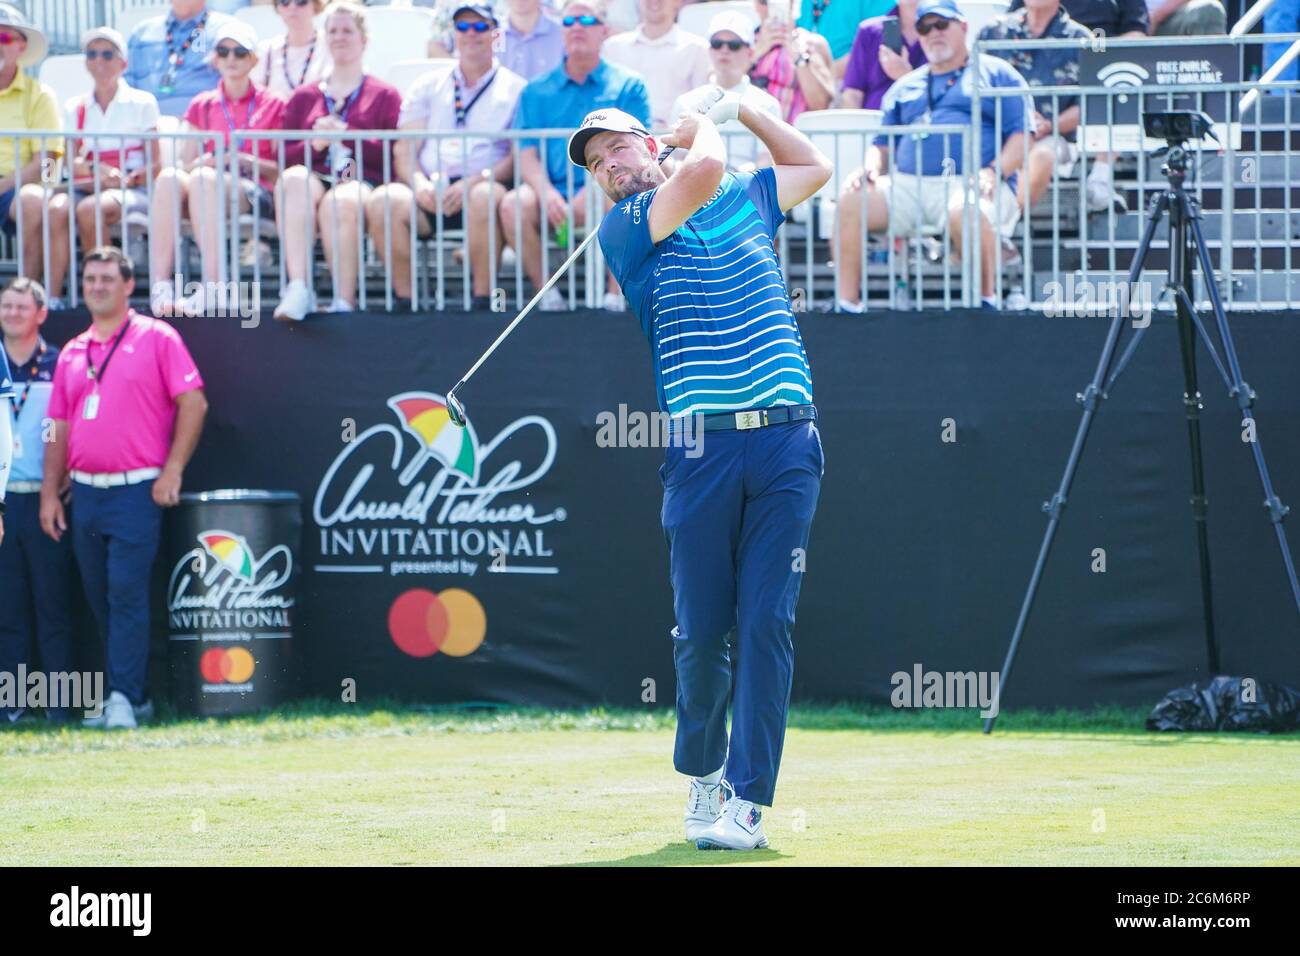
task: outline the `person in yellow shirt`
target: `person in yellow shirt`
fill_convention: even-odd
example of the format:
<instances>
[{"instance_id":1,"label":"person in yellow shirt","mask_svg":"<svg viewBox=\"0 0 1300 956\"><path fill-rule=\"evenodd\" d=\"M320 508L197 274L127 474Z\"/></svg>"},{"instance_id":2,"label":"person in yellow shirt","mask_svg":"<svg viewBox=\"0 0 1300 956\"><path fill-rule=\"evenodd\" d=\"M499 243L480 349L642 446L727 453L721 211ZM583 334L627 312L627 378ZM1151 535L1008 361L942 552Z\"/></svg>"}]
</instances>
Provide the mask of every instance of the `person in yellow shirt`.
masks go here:
<instances>
[{"instance_id":1,"label":"person in yellow shirt","mask_svg":"<svg viewBox=\"0 0 1300 956\"><path fill-rule=\"evenodd\" d=\"M43 279L45 262L42 235L42 217L50 194L45 184L56 180L59 160L63 152L62 137L25 138L0 137L0 226L10 237L18 235L20 212L22 233L19 245L19 268L22 275L36 279ZM47 38L10 4L0 2L0 129L60 130L62 125L55 96L52 90L21 71L21 67L32 65L43 59L48 49Z\"/></svg>"}]
</instances>

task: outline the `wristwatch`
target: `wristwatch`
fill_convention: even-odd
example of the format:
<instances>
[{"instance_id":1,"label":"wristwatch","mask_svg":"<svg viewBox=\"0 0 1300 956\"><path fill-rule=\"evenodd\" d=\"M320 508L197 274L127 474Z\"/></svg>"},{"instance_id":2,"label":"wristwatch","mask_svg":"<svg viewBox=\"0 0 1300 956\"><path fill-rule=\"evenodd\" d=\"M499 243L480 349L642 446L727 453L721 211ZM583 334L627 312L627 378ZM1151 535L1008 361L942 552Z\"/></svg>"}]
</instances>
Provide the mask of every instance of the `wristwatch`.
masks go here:
<instances>
[{"instance_id":1,"label":"wristwatch","mask_svg":"<svg viewBox=\"0 0 1300 956\"><path fill-rule=\"evenodd\" d=\"M808 63L811 59L811 54L806 50L796 58L795 63L796 67L802 66Z\"/></svg>"}]
</instances>

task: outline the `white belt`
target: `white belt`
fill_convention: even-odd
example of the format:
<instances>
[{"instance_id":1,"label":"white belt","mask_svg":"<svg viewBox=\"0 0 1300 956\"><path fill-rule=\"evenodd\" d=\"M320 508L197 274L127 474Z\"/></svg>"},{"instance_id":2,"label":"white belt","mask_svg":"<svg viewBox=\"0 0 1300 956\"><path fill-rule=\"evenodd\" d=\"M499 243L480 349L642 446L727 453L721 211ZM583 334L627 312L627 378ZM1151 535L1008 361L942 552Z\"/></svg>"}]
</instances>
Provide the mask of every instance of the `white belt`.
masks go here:
<instances>
[{"instance_id":1,"label":"white belt","mask_svg":"<svg viewBox=\"0 0 1300 956\"><path fill-rule=\"evenodd\" d=\"M156 478L162 473L159 467L137 469L120 473L91 473L75 470L70 471L73 480L79 483L100 488L114 487L137 484L144 481Z\"/></svg>"},{"instance_id":2,"label":"white belt","mask_svg":"<svg viewBox=\"0 0 1300 956\"><path fill-rule=\"evenodd\" d=\"M40 493L43 482L38 481L16 480L8 482L7 491L11 493Z\"/></svg>"}]
</instances>

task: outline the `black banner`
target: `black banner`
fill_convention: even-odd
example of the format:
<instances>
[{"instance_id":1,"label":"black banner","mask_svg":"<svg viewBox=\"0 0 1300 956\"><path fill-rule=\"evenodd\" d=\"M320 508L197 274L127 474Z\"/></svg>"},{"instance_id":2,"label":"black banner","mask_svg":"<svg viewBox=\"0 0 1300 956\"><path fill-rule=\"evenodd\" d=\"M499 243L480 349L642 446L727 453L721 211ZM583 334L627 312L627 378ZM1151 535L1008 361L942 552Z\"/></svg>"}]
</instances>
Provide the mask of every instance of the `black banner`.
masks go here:
<instances>
[{"instance_id":1,"label":"black banner","mask_svg":"<svg viewBox=\"0 0 1300 956\"><path fill-rule=\"evenodd\" d=\"M634 436L635 414L654 410L649 351L631 318L603 313L532 314L462 392L472 426L463 433L446 424L441 398L511 316L324 316L287 327L269 321L245 330L236 319L176 320L206 380L212 412L184 489L261 488L294 491L303 499L300 597L293 628L307 691L335 696L352 680L359 696L389 694L426 701L501 701L552 706L673 700L667 549L659 522L661 449L606 447L598 423L613 418ZM1046 520L1039 507L1056 489L1079 416L1074 395L1090 380L1106 330L1106 320L958 313L801 317L827 463L797 623L795 693L799 699L888 699L896 672L994 670L999 668ZM1171 319L1157 316L1139 353L1098 416L1003 707L1153 703L1170 688L1206 676L1178 343ZM1300 683L1300 629L1238 411L1217 379L1203 376L1204 428L1218 631L1225 672ZM1300 335L1294 316L1233 315L1245 376L1259 393L1258 432L1283 501L1300 501L1300 391L1293 371ZM60 342L85 324L85 315L60 315L46 329Z\"/></svg>"}]
</instances>

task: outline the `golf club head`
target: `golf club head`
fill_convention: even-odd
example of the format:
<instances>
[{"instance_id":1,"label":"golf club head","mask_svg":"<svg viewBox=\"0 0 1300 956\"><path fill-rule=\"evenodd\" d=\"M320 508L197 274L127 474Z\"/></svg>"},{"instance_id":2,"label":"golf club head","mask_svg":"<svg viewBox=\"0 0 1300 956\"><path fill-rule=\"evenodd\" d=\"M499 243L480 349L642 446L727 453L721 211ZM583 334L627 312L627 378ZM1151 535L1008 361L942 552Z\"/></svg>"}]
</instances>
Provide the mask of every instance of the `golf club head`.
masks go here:
<instances>
[{"instance_id":1,"label":"golf club head","mask_svg":"<svg viewBox=\"0 0 1300 956\"><path fill-rule=\"evenodd\" d=\"M449 417L451 422L458 427L465 428L467 420L464 407L455 394L456 389L460 387L459 384L449 391L446 396L446 403Z\"/></svg>"}]
</instances>

